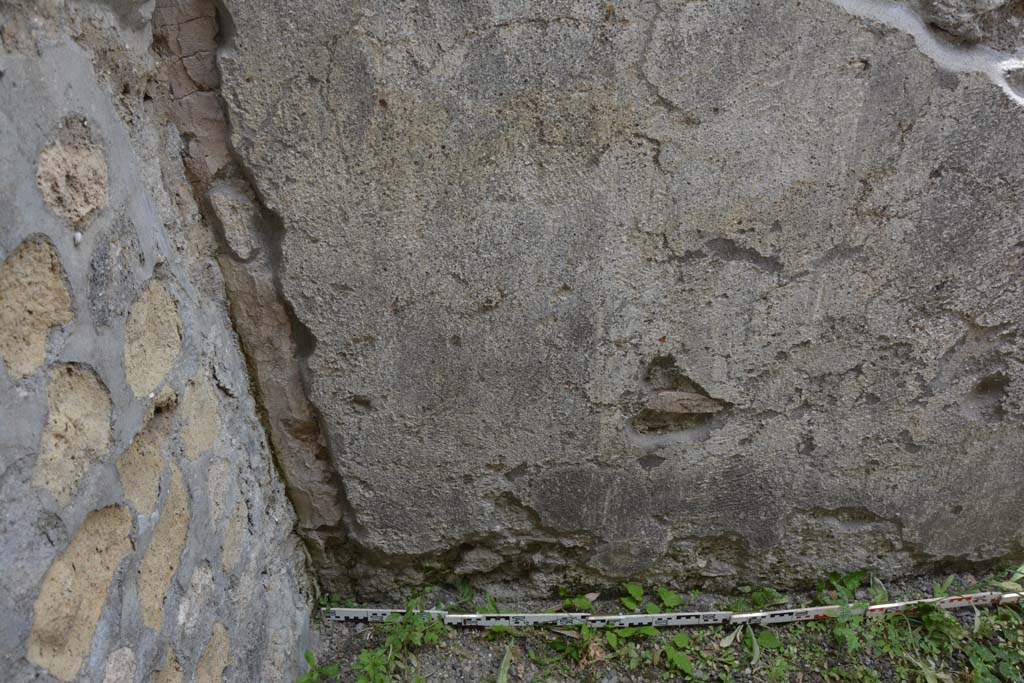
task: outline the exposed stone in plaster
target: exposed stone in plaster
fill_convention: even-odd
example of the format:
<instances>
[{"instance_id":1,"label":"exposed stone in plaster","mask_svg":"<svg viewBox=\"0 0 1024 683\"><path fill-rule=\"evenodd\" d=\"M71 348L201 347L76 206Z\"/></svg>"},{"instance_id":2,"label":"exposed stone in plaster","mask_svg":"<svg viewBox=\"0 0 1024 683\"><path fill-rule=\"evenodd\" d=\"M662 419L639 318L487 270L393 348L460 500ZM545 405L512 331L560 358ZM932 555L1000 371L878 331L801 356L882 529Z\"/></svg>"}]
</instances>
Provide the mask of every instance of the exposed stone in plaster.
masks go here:
<instances>
[{"instance_id":1,"label":"exposed stone in plaster","mask_svg":"<svg viewBox=\"0 0 1024 683\"><path fill-rule=\"evenodd\" d=\"M211 636L199 661L194 681L198 683L220 683L223 679L223 672L231 663L231 644L226 628L217 621L212 628Z\"/></svg>"},{"instance_id":2,"label":"exposed stone in plaster","mask_svg":"<svg viewBox=\"0 0 1024 683\"><path fill-rule=\"evenodd\" d=\"M27 649L28 660L46 669L60 680L69 681L75 678L87 653L107 595L109 585L122 559L132 548L130 539L131 517L125 509L115 506L92 512L81 525L65 551L53 562L43 579L42 587L34 606L35 617Z\"/></svg>"},{"instance_id":3,"label":"exposed stone in plaster","mask_svg":"<svg viewBox=\"0 0 1024 683\"><path fill-rule=\"evenodd\" d=\"M499 568L505 559L500 555L485 548L472 548L462 555L454 568L454 573L458 575L474 575L485 574Z\"/></svg>"},{"instance_id":4,"label":"exposed stone in plaster","mask_svg":"<svg viewBox=\"0 0 1024 683\"><path fill-rule=\"evenodd\" d=\"M0 265L0 358L6 365L8 371L14 378L27 376L41 366L45 360L47 339L51 330L73 320L71 299L57 253L46 239L31 238L18 246Z\"/></svg>"},{"instance_id":5,"label":"exposed stone in plaster","mask_svg":"<svg viewBox=\"0 0 1024 683\"><path fill-rule=\"evenodd\" d=\"M248 532L248 509L244 500L239 500L234 509L224 533L222 563L225 571L232 572L240 560Z\"/></svg>"},{"instance_id":6,"label":"exposed stone in plaster","mask_svg":"<svg viewBox=\"0 0 1024 683\"><path fill-rule=\"evenodd\" d=\"M102 147L95 141L87 120L78 116L66 118L56 133L56 140L40 153L37 166L36 181L44 200L51 209L76 229L83 230L97 213L107 206L107 166Z\"/></svg>"},{"instance_id":7,"label":"exposed stone in plaster","mask_svg":"<svg viewBox=\"0 0 1024 683\"><path fill-rule=\"evenodd\" d=\"M201 371L189 384L184 392L182 412L183 417L182 438L185 453L188 458L194 460L204 453L209 451L217 444L222 426L220 400L205 371Z\"/></svg>"},{"instance_id":8,"label":"exposed stone in plaster","mask_svg":"<svg viewBox=\"0 0 1024 683\"><path fill-rule=\"evenodd\" d=\"M163 619L163 609L170 582L178 567L186 543L189 520L189 507L187 495L178 466L172 463L169 488L160 511L160 516L142 562L138 580L139 601L144 623L151 628L160 630Z\"/></svg>"},{"instance_id":9,"label":"exposed stone in plaster","mask_svg":"<svg viewBox=\"0 0 1024 683\"><path fill-rule=\"evenodd\" d=\"M103 683L134 683L135 679L136 667L135 653L129 647L124 647L113 652L108 658L104 674Z\"/></svg>"},{"instance_id":10,"label":"exposed stone in plaster","mask_svg":"<svg viewBox=\"0 0 1024 683\"><path fill-rule=\"evenodd\" d=\"M163 663L160 669L156 671L153 677L153 683L182 683L184 679L184 673L172 646L168 646Z\"/></svg>"},{"instance_id":11,"label":"exposed stone in plaster","mask_svg":"<svg viewBox=\"0 0 1024 683\"><path fill-rule=\"evenodd\" d=\"M219 524L224 517L226 508L231 502L229 494L238 487L234 477L234 468L232 462L226 458L214 458L211 462L207 479L211 518L215 524Z\"/></svg>"},{"instance_id":12,"label":"exposed stone in plaster","mask_svg":"<svg viewBox=\"0 0 1024 683\"><path fill-rule=\"evenodd\" d=\"M176 100L186 97L197 90L214 90L220 85L215 61L216 39L218 31L215 4L201 0L160 0L154 9L153 30L159 37L158 49L164 49L176 59L166 59L163 65L166 79L170 86L172 96Z\"/></svg>"},{"instance_id":13,"label":"exposed stone in plaster","mask_svg":"<svg viewBox=\"0 0 1024 683\"><path fill-rule=\"evenodd\" d=\"M832 0L836 5L853 14L891 26L912 36L918 48L941 68L954 73L982 73L1016 105L1024 107L1024 93L1013 86L1008 77L1010 73L1024 69L1024 60L1013 53L1019 53L1024 32L1024 1L981 0L918 0L910 5L878 0ZM973 44L982 41L989 44Z\"/></svg>"},{"instance_id":14,"label":"exposed stone in plaster","mask_svg":"<svg viewBox=\"0 0 1024 683\"><path fill-rule=\"evenodd\" d=\"M209 564L204 562L195 568L190 578L187 592L183 596L179 605L176 619L178 626L190 632L195 631L203 622L205 611L214 597L214 579L213 572Z\"/></svg>"},{"instance_id":15,"label":"exposed stone in plaster","mask_svg":"<svg viewBox=\"0 0 1024 683\"><path fill-rule=\"evenodd\" d=\"M44 487L55 497L60 505L67 505L78 490L80 484L94 466L105 459L109 445L111 418L111 403L107 389L93 370L81 365L68 364L54 366L50 371L47 384L48 412L40 444L39 454L33 473L33 485Z\"/></svg>"},{"instance_id":16,"label":"exposed stone in plaster","mask_svg":"<svg viewBox=\"0 0 1024 683\"><path fill-rule=\"evenodd\" d=\"M261 244L257 230L260 224L260 210L248 184L240 180L216 182L209 191L209 198L216 217L222 228L225 240L233 255L239 259L246 260L251 259Z\"/></svg>"},{"instance_id":17,"label":"exposed stone in plaster","mask_svg":"<svg viewBox=\"0 0 1024 683\"><path fill-rule=\"evenodd\" d=\"M108 239L99 241L89 265L89 307L96 325L108 326L121 319L137 294L134 288L134 271L145 263L134 229L127 217L121 215L114 219Z\"/></svg>"},{"instance_id":18,"label":"exposed stone in plaster","mask_svg":"<svg viewBox=\"0 0 1024 683\"><path fill-rule=\"evenodd\" d=\"M165 414L160 414L151 419L143 429L135 438L118 461L117 468L125 495L137 513L147 515L152 512L158 498L160 478L164 468L163 452L170 436L170 421Z\"/></svg>"},{"instance_id":19,"label":"exposed stone in plaster","mask_svg":"<svg viewBox=\"0 0 1024 683\"><path fill-rule=\"evenodd\" d=\"M230 298L232 316L247 356L254 381L258 387L262 410L277 460L284 475L290 501L298 513L300 527L313 553L322 556L343 546L346 536L343 514L344 504L341 485L331 468L318 417L306 397L299 360L301 354L293 333L293 322L279 298L270 259L264 255L245 264L226 256L221 258L221 266Z\"/></svg>"},{"instance_id":20,"label":"exposed stone in plaster","mask_svg":"<svg viewBox=\"0 0 1024 683\"><path fill-rule=\"evenodd\" d=\"M938 31L947 33L950 39L973 43L986 42L998 49L1011 51L1019 47L1024 31L1024 3L1019 0L914 0L911 4L926 23Z\"/></svg>"},{"instance_id":21,"label":"exposed stone in plaster","mask_svg":"<svg viewBox=\"0 0 1024 683\"><path fill-rule=\"evenodd\" d=\"M182 325L175 301L170 296L161 282L152 278L128 312L125 330L125 368L128 382L136 396L143 397L154 391L160 384L174 365L181 351Z\"/></svg>"},{"instance_id":22,"label":"exposed stone in plaster","mask_svg":"<svg viewBox=\"0 0 1024 683\"><path fill-rule=\"evenodd\" d=\"M187 137L188 152L185 161L192 178L205 185L228 163L230 156L226 123L218 94L219 77L215 60L218 30L215 3L209 0L157 0L153 17L154 47L163 58L161 78L170 88L169 113L183 135Z\"/></svg>"}]
</instances>

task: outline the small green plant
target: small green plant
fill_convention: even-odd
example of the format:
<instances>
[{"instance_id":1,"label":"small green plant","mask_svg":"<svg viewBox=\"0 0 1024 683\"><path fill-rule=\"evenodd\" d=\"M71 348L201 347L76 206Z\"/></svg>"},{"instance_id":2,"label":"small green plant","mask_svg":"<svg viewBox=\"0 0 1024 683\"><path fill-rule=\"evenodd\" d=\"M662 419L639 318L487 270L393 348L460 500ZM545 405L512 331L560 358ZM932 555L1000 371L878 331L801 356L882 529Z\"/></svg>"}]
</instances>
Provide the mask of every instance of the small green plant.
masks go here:
<instances>
[{"instance_id":1,"label":"small green plant","mask_svg":"<svg viewBox=\"0 0 1024 683\"><path fill-rule=\"evenodd\" d=\"M477 680L500 683L512 677L511 657L520 647L537 668L533 681L599 680L603 663L612 662L644 680L751 681L777 683L792 680L797 670L808 680L830 683L879 683L884 680L919 683L1024 683L1024 613L1017 604L994 608L955 613L922 604L910 612L870 618L842 609L837 617L779 628L750 624L661 631L655 627L599 628L585 625L537 630L494 626L486 635L489 640L501 634L518 638L499 645L492 671ZM376 641L359 655L356 667L357 683L417 682L415 648L437 642L446 629L427 614L407 614L375 627ZM844 575L833 574L819 585L819 604L860 607L922 596L891 595L883 582L863 571ZM647 591L638 583L623 584L622 605L634 612L680 611L683 598L671 589L660 587ZM742 612L778 609L780 604L806 605L769 587L742 589L729 609ZM1024 578L1024 567L964 590L1010 590ZM559 609L591 612L596 595L575 595L567 590L562 591ZM948 595L959 585L954 578L937 581L933 593L937 596ZM500 611L490 596L479 612ZM326 680L332 669L326 671L302 680ZM543 636L546 651L528 647ZM462 598L470 599L469 591L462 589Z\"/></svg>"},{"instance_id":2,"label":"small green plant","mask_svg":"<svg viewBox=\"0 0 1024 683\"><path fill-rule=\"evenodd\" d=\"M466 607L472 607L474 603L474 599L475 595L472 587L467 581L463 580L458 583L456 587L458 595L455 605Z\"/></svg>"},{"instance_id":3,"label":"small green plant","mask_svg":"<svg viewBox=\"0 0 1024 683\"><path fill-rule=\"evenodd\" d=\"M940 585L939 583L933 584L933 597L937 598L948 597L949 595L949 589L955 579L955 575L949 575Z\"/></svg>"},{"instance_id":4,"label":"small green plant","mask_svg":"<svg viewBox=\"0 0 1024 683\"><path fill-rule=\"evenodd\" d=\"M773 659L766 670L766 674L767 678L770 683L782 683L789 680L789 673L797 670L784 656L778 656Z\"/></svg>"},{"instance_id":5,"label":"small green plant","mask_svg":"<svg viewBox=\"0 0 1024 683\"><path fill-rule=\"evenodd\" d=\"M553 631L566 638L549 641L549 646L555 651L575 662L582 663L589 661L595 652L595 646L597 642L597 631L584 623L576 631L560 629Z\"/></svg>"},{"instance_id":6,"label":"small green plant","mask_svg":"<svg viewBox=\"0 0 1024 683\"><path fill-rule=\"evenodd\" d=\"M772 607L787 603L787 597L773 588L769 587L764 587L759 589L752 591L751 596L752 605L756 611L762 611Z\"/></svg>"},{"instance_id":7,"label":"small green plant","mask_svg":"<svg viewBox=\"0 0 1024 683\"><path fill-rule=\"evenodd\" d=\"M1004 592L1020 592L1024 591L1024 563L1014 570L1008 580L998 581L991 582L992 587Z\"/></svg>"},{"instance_id":8,"label":"small green plant","mask_svg":"<svg viewBox=\"0 0 1024 683\"><path fill-rule=\"evenodd\" d=\"M593 594L582 595L571 597L566 597L563 602L563 610L589 613L594 609L593 600L597 599L598 594L592 593Z\"/></svg>"},{"instance_id":9,"label":"small green plant","mask_svg":"<svg viewBox=\"0 0 1024 683\"><path fill-rule=\"evenodd\" d=\"M671 590L662 587L657 589L656 593L657 593L662 605L667 609L673 609L682 604L682 599L678 594Z\"/></svg>"},{"instance_id":10,"label":"small green plant","mask_svg":"<svg viewBox=\"0 0 1024 683\"><path fill-rule=\"evenodd\" d=\"M686 651L690 646L692 641L690 635L686 633L679 633L673 637L671 643L665 644L663 648L666 658L667 669L681 672L691 677L694 672L693 663L690 656Z\"/></svg>"},{"instance_id":11,"label":"small green plant","mask_svg":"<svg viewBox=\"0 0 1024 683\"><path fill-rule=\"evenodd\" d=\"M499 671L497 676L496 683L509 683L509 674L511 666L512 656L512 650L511 646L508 646L499 667Z\"/></svg>"},{"instance_id":12,"label":"small green plant","mask_svg":"<svg viewBox=\"0 0 1024 683\"><path fill-rule=\"evenodd\" d=\"M640 650L633 641L659 638L660 631L652 626L597 629L585 624L569 629L552 629L552 632L563 637L550 640L547 645L562 658L581 664L606 659L623 658L630 668L636 668L642 663L650 663L660 651ZM640 610L641 604L648 613L662 612L662 605L652 600L644 603L644 590L639 584L625 583L623 587L627 593L621 598L622 604L632 611ZM594 609L593 601L600 597L595 593L573 597L564 589L562 610L590 612ZM673 592L666 589L659 589L659 597L675 606L681 603L681 598Z\"/></svg>"},{"instance_id":13,"label":"small green plant","mask_svg":"<svg viewBox=\"0 0 1024 683\"><path fill-rule=\"evenodd\" d=\"M853 610L867 606L868 602L857 602L856 597L856 592L868 574L863 571L857 571L843 575L834 572L828 578L828 582L834 592L835 598L828 599L825 588L819 584L819 599L826 604L836 605L840 608L836 616L831 620L833 637L839 644L843 646L848 654L854 653L860 646L859 628L864 619L863 615L855 614Z\"/></svg>"},{"instance_id":14,"label":"small green plant","mask_svg":"<svg viewBox=\"0 0 1024 683\"><path fill-rule=\"evenodd\" d=\"M414 650L424 645L434 645L448 632L443 620L434 615L422 613L421 598L415 598L407 603L406 612L390 614L378 628L384 636L384 644L376 648L368 648L361 651L354 666L357 683L391 683L396 675L404 672L415 681L420 678L413 670L410 654Z\"/></svg>"},{"instance_id":15,"label":"small green plant","mask_svg":"<svg viewBox=\"0 0 1024 683\"><path fill-rule=\"evenodd\" d=\"M748 586L738 587L742 595L729 603L729 609L736 612L763 611L775 606L788 602L786 596L774 589L769 587L760 588L755 590Z\"/></svg>"},{"instance_id":16,"label":"small green plant","mask_svg":"<svg viewBox=\"0 0 1024 683\"><path fill-rule=\"evenodd\" d=\"M994 614L978 620L971 639L967 641L964 649L972 675L972 681L979 683L998 683L1002 681L1024 681L1024 621L1018 609L1005 606L997 608Z\"/></svg>"},{"instance_id":17,"label":"small green plant","mask_svg":"<svg viewBox=\"0 0 1024 683\"><path fill-rule=\"evenodd\" d=\"M881 604L889 602L889 595L888 591L880 579L876 576L872 575L870 579L868 588L871 604Z\"/></svg>"},{"instance_id":18,"label":"small green plant","mask_svg":"<svg viewBox=\"0 0 1024 683\"><path fill-rule=\"evenodd\" d=\"M301 675L296 679L295 683L319 683L330 680L339 674L340 670L339 665L319 666L316 661L315 655L312 651L307 649L304 653L305 660L309 668L307 672Z\"/></svg>"},{"instance_id":19,"label":"small green plant","mask_svg":"<svg viewBox=\"0 0 1024 683\"><path fill-rule=\"evenodd\" d=\"M861 570L845 574L834 572L827 577L827 583L819 581L819 599L826 604L837 604L836 598L829 600L828 591L833 591L840 605L843 601L850 603L855 601L855 593L866 577L867 573Z\"/></svg>"},{"instance_id":20,"label":"small green plant","mask_svg":"<svg viewBox=\"0 0 1024 683\"><path fill-rule=\"evenodd\" d=\"M342 601L340 596L327 592L321 594L318 600L318 604L320 608L325 609L337 608L342 606Z\"/></svg>"},{"instance_id":21,"label":"small green plant","mask_svg":"<svg viewBox=\"0 0 1024 683\"><path fill-rule=\"evenodd\" d=\"M622 585L627 594L621 598L622 605L632 612L636 612L642 600L644 593L644 589L640 584L634 583L626 583Z\"/></svg>"},{"instance_id":22,"label":"small green plant","mask_svg":"<svg viewBox=\"0 0 1024 683\"><path fill-rule=\"evenodd\" d=\"M388 651L385 647L363 649L359 654L354 669L357 675L356 679L357 683L391 683L392 679L391 673L392 667Z\"/></svg>"}]
</instances>

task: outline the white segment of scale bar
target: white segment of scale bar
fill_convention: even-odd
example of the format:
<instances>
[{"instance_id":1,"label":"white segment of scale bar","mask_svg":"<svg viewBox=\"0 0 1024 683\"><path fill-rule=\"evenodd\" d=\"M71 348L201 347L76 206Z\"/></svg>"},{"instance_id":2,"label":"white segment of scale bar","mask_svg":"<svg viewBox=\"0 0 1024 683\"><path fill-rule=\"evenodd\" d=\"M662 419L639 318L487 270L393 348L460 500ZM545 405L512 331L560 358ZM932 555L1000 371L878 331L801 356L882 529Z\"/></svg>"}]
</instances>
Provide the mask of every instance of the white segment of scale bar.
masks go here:
<instances>
[{"instance_id":1,"label":"white segment of scale bar","mask_svg":"<svg viewBox=\"0 0 1024 683\"><path fill-rule=\"evenodd\" d=\"M443 617L446 624L455 626L478 627L505 626L558 625L579 625L587 623L588 613L496 613L482 614L473 613L469 614L448 614Z\"/></svg>"},{"instance_id":2,"label":"white segment of scale bar","mask_svg":"<svg viewBox=\"0 0 1024 683\"><path fill-rule=\"evenodd\" d=\"M652 626L656 627L675 626L694 626L724 624L728 623L732 615L728 612L689 612L687 613L666 613L615 615L592 615L587 620L588 624L595 626L610 626L620 628Z\"/></svg>"}]
</instances>

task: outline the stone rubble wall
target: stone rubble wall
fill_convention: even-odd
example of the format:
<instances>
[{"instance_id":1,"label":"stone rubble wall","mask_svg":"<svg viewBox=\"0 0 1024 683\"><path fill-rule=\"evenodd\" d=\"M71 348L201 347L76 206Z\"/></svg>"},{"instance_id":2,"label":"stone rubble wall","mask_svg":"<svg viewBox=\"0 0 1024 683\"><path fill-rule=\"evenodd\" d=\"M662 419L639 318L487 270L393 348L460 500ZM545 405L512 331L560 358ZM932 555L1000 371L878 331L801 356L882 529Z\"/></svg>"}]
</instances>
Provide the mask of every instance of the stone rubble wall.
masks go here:
<instances>
[{"instance_id":1,"label":"stone rubble wall","mask_svg":"<svg viewBox=\"0 0 1024 683\"><path fill-rule=\"evenodd\" d=\"M0 4L0 469L0 678L7 680L134 682L291 681L300 669L311 606L305 549L294 532L296 519L275 466L231 317L217 259L223 240L197 194L231 158L215 83L216 13L211 3L155 3L85 3L48 1ZM185 22L192 30L177 33L178 60L168 51L171 29ZM183 67L197 83L195 92L181 92Z\"/></svg>"}]
</instances>

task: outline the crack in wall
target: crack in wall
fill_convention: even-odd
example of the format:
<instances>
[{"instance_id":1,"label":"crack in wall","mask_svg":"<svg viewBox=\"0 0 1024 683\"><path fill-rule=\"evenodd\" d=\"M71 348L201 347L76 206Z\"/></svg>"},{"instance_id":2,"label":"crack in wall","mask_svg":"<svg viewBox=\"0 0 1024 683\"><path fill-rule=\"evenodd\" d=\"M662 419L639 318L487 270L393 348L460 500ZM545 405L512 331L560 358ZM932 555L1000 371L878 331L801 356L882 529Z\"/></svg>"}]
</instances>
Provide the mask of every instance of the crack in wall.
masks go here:
<instances>
[{"instance_id":1,"label":"crack in wall","mask_svg":"<svg viewBox=\"0 0 1024 683\"><path fill-rule=\"evenodd\" d=\"M250 174L232 145L227 110L220 91L220 75L215 56L232 42L234 26L224 6L211 0L188 2L158 0L154 20L154 50L162 59L161 73L168 88L167 112L186 145L183 153L193 193L220 246L218 258L229 302L229 315L246 359L257 411L267 435L270 450L297 518L296 533L303 541L313 568L345 568L352 564L350 529L359 529L342 481L331 460L330 447L319 410L309 401L305 379L307 360L316 347L316 339L296 316L280 282L281 245L285 229L281 217L267 206ZM317 577L330 584L342 583L344 576ZM193 101L202 97L201 116L197 116ZM181 46L189 46L188 54L182 53Z\"/></svg>"}]
</instances>

